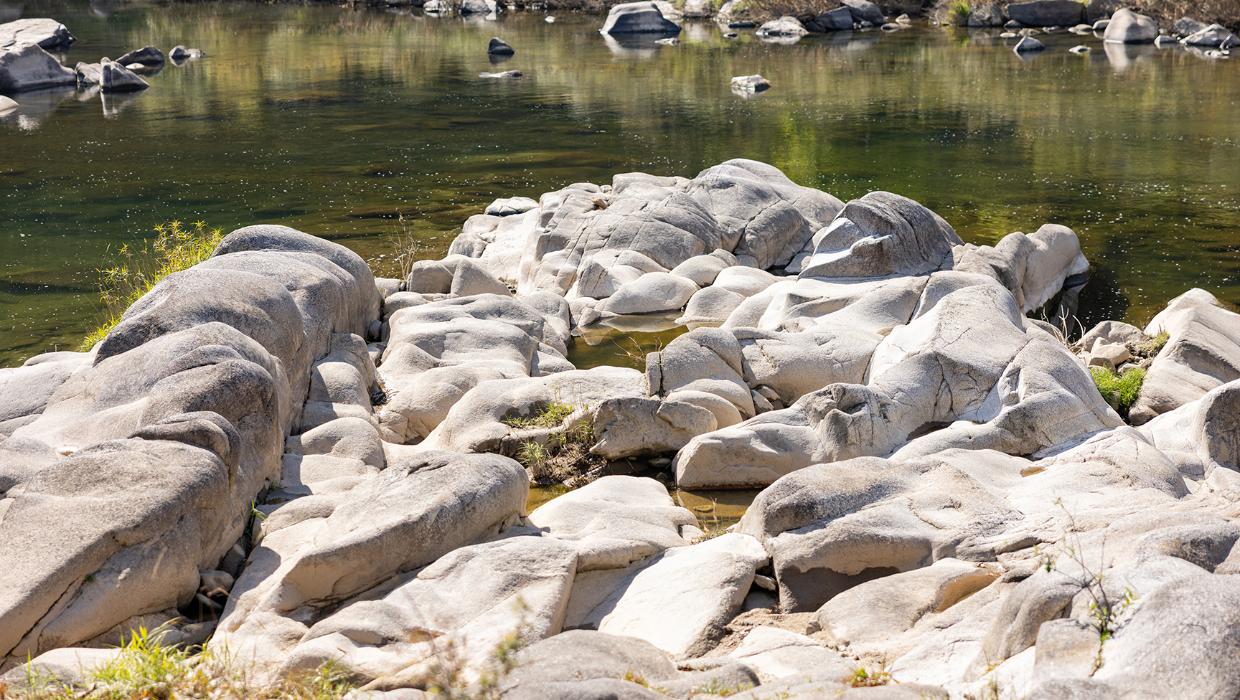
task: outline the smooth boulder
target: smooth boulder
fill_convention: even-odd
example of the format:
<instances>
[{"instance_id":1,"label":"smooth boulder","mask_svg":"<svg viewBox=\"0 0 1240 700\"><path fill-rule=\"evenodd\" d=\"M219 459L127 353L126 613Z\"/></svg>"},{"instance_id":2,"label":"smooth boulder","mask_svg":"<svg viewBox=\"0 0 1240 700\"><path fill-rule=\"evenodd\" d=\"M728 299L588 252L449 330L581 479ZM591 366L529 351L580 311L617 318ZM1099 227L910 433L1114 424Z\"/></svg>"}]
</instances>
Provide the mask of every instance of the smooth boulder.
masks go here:
<instances>
[{"instance_id":1,"label":"smooth boulder","mask_svg":"<svg viewBox=\"0 0 1240 700\"><path fill-rule=\"evenodd\" d=\"M1159 35L1157 22L1149 17L1125 8L1118 11L1112 16L1104 34L1104 41L1108 43L1152 43Z\"/></svg>"},{"instance_id":2,"label":"smooth boulder","mask_svg":"<svg viewBox=\"0 0 1240 700\"><path fill-rule=\"evenodd\" d=\"M0 51L0 93L14 93L66 85L74 85L77 81L77 76L75 72L63 66L45 50L36 44L24 44Z\"/></svg>"},{"instance_id":3,"label":"smooth boulder","mask_svg":"<svg viewBox=\"0 0 1240 700\"><path fill-rule=\"evenodd\" d=\"M601 32L610 35L633 34L679 34L681 27L665 17L656 2L635 2L616 5L609 10L607 18Z\"/></svg>"},{"instance_id":4,"label":"smooth boulder","mask_svg":"<svg viewBox=\"0 0 1240 700\"><path fill-rule=\"evenodd\" d=\"M53 19L43 18L26 18L0 24L0 49L14 48L20 45L34 44L47 50L66 49L76 40L72 33L62 24Z\"/></svg>"}]
</instances>

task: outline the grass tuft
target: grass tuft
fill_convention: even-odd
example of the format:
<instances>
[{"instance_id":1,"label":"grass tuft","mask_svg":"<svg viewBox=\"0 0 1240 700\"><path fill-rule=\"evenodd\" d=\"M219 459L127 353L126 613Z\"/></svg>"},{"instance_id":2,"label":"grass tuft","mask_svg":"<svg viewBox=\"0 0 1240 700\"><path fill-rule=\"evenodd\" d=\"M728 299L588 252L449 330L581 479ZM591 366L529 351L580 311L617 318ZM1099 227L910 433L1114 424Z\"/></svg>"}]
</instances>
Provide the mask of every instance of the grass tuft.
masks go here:
<instances>
[{"instance_id":1,"label":"grass tuft","mask_svg":"<svg viewBox=\"0 0 1240 700\"><path fill-rule=\"evenodd\" d=\"M557 427L576 410L572 405L559 402L551 402L540 408L529 416L523 416L507 417L502 420L504 424L514 428L522 429L549 428Z\"/></svg>"},{"instance_id":2,"label":"grass tuft","mask_svg":"<svg viewBox=\"0 0 1240 700\"><path fill-rule=\"evenodd\" d=\"M849 679L849 683L853 688L870 687L875 687L888 685L891 681L890 673L883 669L875 671L870 671L863 667L858 667Z\"/></svg>"},{"instance_id":3,"label":"grass tuft","mask_svg":"<svg viewBox=\"0 0 1240 700\"><path fill-rule=\"evenodd\" d=\"M1146 372L1143 368L1131 368L1120 374L1106 367L1090 367L1090 373L1102 397L1118 412L1123 416L1127 416L1131 407L1135 402L1140 392Z\"/></svg>"},{"instance_id":4,"label":"grass tuft","mask_svg":"<svg viewBox=\"0 0 1240 700\"><path fill-rule=\"evenodd\" d=\"M153 288L159 281L172 274L189 268L209 258L223 238L222 229L208 228L202 220L186 224L177 219L154 227L156 236L136 249L123 244L118 252L121 262L111 267L99 269L99 296L107 314L107 320L85 337L80 346L81 351L88 351L107 336L120 321L124 311Z\"/></svg>"},{"instance_id":5,"label":"grass tuft","mask_svg":"<svg viewBox=\"0 0 1240 700\"><path fill-rule=\"evenodd\" d=\"M606 464L604 459L589 452L595 441L592 419L586 418L576 422L573 426L561 432L551 434L542 441L535 439L525 440L517 448L515 458L528 470L532 482L538 486L561 484L576 487L587 483L598 475ZM558 404L559 408L542 412L530 420L542 420L538 424L523 423L521 427L535 427L542 428L560 426L564 417L574 411L572 406Z\"/></svg>"}]
</instances>

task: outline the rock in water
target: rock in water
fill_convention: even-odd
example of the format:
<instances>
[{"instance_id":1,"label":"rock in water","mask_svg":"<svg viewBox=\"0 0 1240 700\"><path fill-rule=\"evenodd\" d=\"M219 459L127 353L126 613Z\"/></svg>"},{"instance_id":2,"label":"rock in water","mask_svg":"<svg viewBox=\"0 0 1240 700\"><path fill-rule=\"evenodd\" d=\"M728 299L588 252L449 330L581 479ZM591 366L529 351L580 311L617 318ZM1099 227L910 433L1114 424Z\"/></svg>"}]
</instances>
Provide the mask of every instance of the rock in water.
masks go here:
<instances>
[{"instance_id":1,"label":"rock in water","mask_svg":"<svg viewBox=\"0 0 1240 700\"><path fill-rule=\"evenodd\" d=\"M0 49L14 48L23 44L34 44L49 50L68 48L76 39L64 25L52 19L42 18L28 18L0 24Z\"/></svg>"},{"instance_id":2,"label":"rock in water","mask_svg":"<svg viewBox=\"0 0 1240 700\"><path fill-rule=\"evenodd\" d=\"M6 114L16 109L21 105L7 96L0 95L0 115Z\"/></svg>"},{"instance_id":3,"label":"rock in water","mask_svg":"<svg viewBox=\"0 0 1240 700\"><path fill-rule=\"evenodd\" d=\"M140 91L148 88L149 84L143 79L127 67L117 62L111 61L105 58L101 63L92 64L80 63L76 66L76 74L79 83L87 85L98 85L105 93L128 92Z\"/></svg>"},{"instance_id":4,"label":"rock in water","mask_svg":"<svg viewBox=\"0 0 1240 700\"><path fill-rule=\"evenodd\" d=\"M515 49L505 41L497 37L493 37L490 41L488 47L488 55L510 56L515 54Z\"/></svg>"},{"instance_id":5,"label":"rock in water","mask_svg":"<svg viewBox=\"0 0 1240 700\"><path fill-rule=\"evenodd\" d=\"M1228 48L1236 43L1236 36L1222 25L1214 24L1186 36L1182 41L1183 45L1205 47Z\"/></svg>"},{"instance_id":6,"label":"rock in water","mask_svg":"<svg viewBox=\"0 0 1240 700\"><path fill-rule=\"evenodd\" d=\"M1075 54L1086 54L1090 52L1090 48L1086 46L1082 45L1077 45L1068 50Z\"/></svg>"},{"instance_id":7,"label":"rock in water","mask_svg":"<svg viewBox=\"0 0 1240 700\"><path fill-rule=\"evenodd\" d=\"M143 48L127 53L116 59L116 63L126 66L133 64L138 64L149 67L156 67L165 64L165 57L162 51L152 46L148 46Z\"/></svg>"},{"instance_id":8,"label":"rock in water","mask_svg":"<svg viewBox=\"0 0 1240 700\"><path fill-rule=\"evenodd\" d=\"M463 0L460 5L459 12L462 16L477 15L489 15L501 11L500 7L495 0Z\"/></svg>"},{"instance_id":9,"label":"rock in water","mask_svg":"<svg viewBox=\"0 0 1240 700\"><path fill-rule=\"evenodd\" d=\"M762 76L757 74L748 76L739 76L731 78L731 87L734 91L747 92L761 92L770 88L771 84Z\"/></svg>"},{"instance_id":10,"label":"rock in water","mask_svg":"<svg viewBox=\"0 0 1240 700\"><path fill-rule=\"evenodd\" d=\"M844 31L853 29L854 21L852 13L848 7L842 6L818 15L807 28L822 32L837 31Z\"/></svg>"},{"instance_id":11,"label":"rock in water","mask_svg":"<svg viewBox=\"0 0 1240 700\"><path fill-rule=\"evenodd\" d=\"M193 48L188 48L181 45L176 45L169 53L170 59L177 62L201 58L206 55L201 49Z\"/></svg>"},{"instance_id":12,"label":"rock in water","mask_svg":"<svg viewBox=\"0 0 1240 700\"><path fill-rule=\"evenodd\" d=\"M527 197L498 198L485 208L485 214L491 216L506 217L521 214L536 208L539 202Z\"/></svg>"},{"instance_id":13,"label":"rock in water","mask_svg":"<svg viewBox=\"0 0 1240 700\"><path fill-rule=\"evenodd\" d=\"M756 33L761 36L780 37L798 37L806 35L808 31L796 17L785 16L778 19L769 21L760 26Z\"/></svg>"},{"instance_id":14,"label":"rock in water","mask_svg":"<svg viewBox=\"0 0 1240 700\"><path fill-rule=\"evenodd\" d=\"M613 35L626 34L678 34L681 30L680 26L666 18L656 2L635 2L612 6L601 32Z\"/></svg>"},{"instance_id":15,"label":"rock in water","mask_svg":"<svg viewBox=\"0 0 1240 700\"><path fill-rule=\"evenodd\" d=\"M1159 35L1157 23L1151 18L1125 8L1118 11L1112 16L1104 34L1104 40L1109 43L1152 43Z\"/></svg>"},{"instance_id":16,"label":"rock in water","mask_svg":"<svg viewBox=\"0 0 1240 700\"><path fill-rule=\"evenodd\" d=\"M1041 51L1046 48L1042 42L1035 38L1028 36L1022 38L1012 49L1018 54Z\"/></svg>"},{"instance_id":17,"label":"rock in water","mask_svg":"<svg viewBox=\"0 0 1240 700\"><path fill-rule=\"evenodd\" d=\"M1182 37L1187 37L1200 31L1207 28L1207 24L1188 17L1183 17L1175 22L1172 28L1172 33Z\"/></svg>"},{"instance_id":18,"label":"rock in water","mask_svg":"<svg viewBox=\"0 0 1240 700\"><path fill-rule=\"evenodd\" d=\"M0 52L0 93L13 93L57 86L74 84L77 80L75 72L63 66L52 56L36 44L25 44Z\"/></svg>"},{"instance_id":19,"label":"rock in water","mask_svg":"<svg viewBox=\"0 0 1240 700\"><path fill-rule=\"evenodd\" d=\"M881 26L885 21L885 17L880 7L876 4L867 0L843 0L843 6L847 8L852 15L855 22L859 23L863 23L863 26Z\"/></svg>"},{"instance_id":20,"label":"rock in water","mask_svg":"<svg viewBox=\"0 0 1240 700\"><path fill-rule=\"evenodd\" d=\"M1012 3L1007 6L1007 15L1025 27L1073 26L1083 21L1085 16L1085 5L1077 0L1031 0L1033 1Z\"/></svg>"}]
</instances>

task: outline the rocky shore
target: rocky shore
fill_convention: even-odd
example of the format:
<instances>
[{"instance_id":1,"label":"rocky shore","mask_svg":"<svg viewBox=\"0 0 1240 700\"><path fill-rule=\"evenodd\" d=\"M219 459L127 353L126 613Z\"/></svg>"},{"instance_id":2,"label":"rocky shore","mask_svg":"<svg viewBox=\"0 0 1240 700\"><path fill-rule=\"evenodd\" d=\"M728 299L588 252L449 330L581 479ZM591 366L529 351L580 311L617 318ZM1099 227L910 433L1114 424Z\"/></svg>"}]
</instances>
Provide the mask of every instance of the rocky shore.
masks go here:
<instances>
[{"instance_id":1,"label":"rocky shore","mask_svg":"<svg viewBox=\"0 0 1240 700\"><path fill-rule=\"evenodd\" d=\"M790 697L1231 697L1240 693L1240 475L1240 317L1202 290L1187 291L1143 328L1107 321L1072 344L1060 324L1089 273L1075 232L1058 224L1007 236L991 247L964 243L946 220L911 199L879 191L849 202L796 184L768 164L733 159L689 178L626 173L604 185L577 183L534 199L505 198L466 221L447 258L417 263L406 279L382 279L347 248L281 226L251 226L228 234L210 259L155 286L90 353L50 353L0 373L0 653L4 685L16 694L53 675L87 693L133 629L160 629L161 644L206 649L260 686L332 665L365 697L413 698L446 683L460 696L523 698ZM571 335L589 327L670 312L693 329L647 357L645 372L622 367L576 368L566 357ZM738 525L717 532L673 499L668 487L762 488ZM1145 372L1138 395L1127 405L1099 392L1088 368ZM527 511L531 479L580 486ZM643 462L657 478L615 472L620 460Z\"/></svg>"}]
</instances>

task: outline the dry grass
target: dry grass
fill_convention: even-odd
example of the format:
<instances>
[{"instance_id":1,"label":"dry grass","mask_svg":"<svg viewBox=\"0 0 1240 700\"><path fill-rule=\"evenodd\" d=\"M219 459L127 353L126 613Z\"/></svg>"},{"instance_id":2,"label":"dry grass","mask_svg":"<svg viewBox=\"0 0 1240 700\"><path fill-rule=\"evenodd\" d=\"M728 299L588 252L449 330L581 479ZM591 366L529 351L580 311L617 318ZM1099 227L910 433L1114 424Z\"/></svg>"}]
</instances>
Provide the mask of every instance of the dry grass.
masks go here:
<instances>
[{"instance_id":1,"label":"dry grass","mask_svg":"<svg viewBox=\"0 0 1240 700\"><path fill-rule=\"evenodd\" d=\"M104 338L118 323L126 309L152 289L159 281L172 274L189 268L209 258L223 238L222 229L208 228L204 222L198 221L186 225L177 219L155 227L156 237L136 249L123 244L118 251L119 263L111 267L99 269L99 296L108 316L107 320L83 339L80 350L87 351Z\"/></svg>"}]
</instances>

